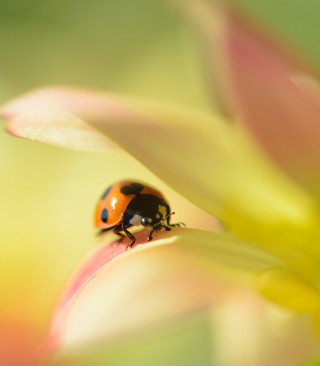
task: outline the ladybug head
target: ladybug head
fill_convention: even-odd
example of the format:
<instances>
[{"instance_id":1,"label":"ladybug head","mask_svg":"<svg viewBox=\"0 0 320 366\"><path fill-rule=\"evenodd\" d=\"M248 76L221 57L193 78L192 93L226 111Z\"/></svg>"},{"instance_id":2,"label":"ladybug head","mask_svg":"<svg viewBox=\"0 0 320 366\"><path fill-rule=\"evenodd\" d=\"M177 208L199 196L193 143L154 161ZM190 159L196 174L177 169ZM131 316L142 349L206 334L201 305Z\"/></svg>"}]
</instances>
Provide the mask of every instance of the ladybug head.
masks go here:
<instances>
[{"instance_id":1,"label":"ladybug head","mask_svg":"<svg viewBox=\"0 0 320 366\"><path fill-rule=\"evenodd\" d=\"M161 225L162 221L163 221L163 217L162 213L158 211L158 212L151 214L142 218L141 219L141 225L145 226L143 227L148 227L153 228L157 226Z\"/></svg>"}]
</instances>

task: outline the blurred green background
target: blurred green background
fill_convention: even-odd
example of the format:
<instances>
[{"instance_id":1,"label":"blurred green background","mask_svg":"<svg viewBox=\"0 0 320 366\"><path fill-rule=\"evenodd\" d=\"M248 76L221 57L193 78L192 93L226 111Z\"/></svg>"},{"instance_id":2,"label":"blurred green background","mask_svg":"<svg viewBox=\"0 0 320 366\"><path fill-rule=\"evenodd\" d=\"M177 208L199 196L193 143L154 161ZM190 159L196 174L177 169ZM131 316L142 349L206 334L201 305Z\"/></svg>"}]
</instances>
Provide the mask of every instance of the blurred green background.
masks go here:
<instances>
[{"instance_id":1,"label":"blurred green background","mask_svg":"<svg viewBox=\"0 0 320 366\"><path fill-rule=\"evenodd\" d=\"M46 2L26 0L22 1L5 1L0 4L0 28L2 35L2 79L1 98L5 99L27 89L45 84L66 84L105 88L124 93L135 93L196 104L201 102L202 98L193 89L200 89L193 65L192 57L186 57L191 51L186 39L182 42L181 22L177 14L160 0L113 0L101 1L95 0L91 2L70 0L65 1L59 0Z\"/></svg>"},{"instance_id":2,"label":"blurred green background","mask_svg":"<svg viewBox=\"0 0 320 366\"><path fill-rule=\"evenodd\" d=\"M1 0L0 5L1 56L0 61L0 103L31 89L45 85L58 84L107 89L118 93L131 94L166 100L208 109L210 104L202 83L201 67L193 37L175 8L160 0L55 0L51 1L31 0ZM99 154L71 151L12 137L1 130L0 135L0 203L0 275L0 345L0 361L28 354L44 333L51 307L58 292L67 277L95 243L92 214L97 198L109 183L124 177L141 177L164 190L170 201L182 205L186 203L134 160L124 156L113 157ZM302 51L317 70L320 66L320 49L317 32L320 3L315 0L304 1L236 0L239 5L282 39L288 40L297 51ZM170 360L166 356L161 364L172 365L176 364L193 365L192 351L195 358L204 355L200 365L210 365L210 341L206 322L202 319L191 326L192 332L183 329L172 331L164 338L155 337L153 345L148 341L126 347L128 360L139 347L154 349L159 358L163 353L162 343L170 352ZM109 351L108 365L125 365L129 363L125 355ZM149 359L135 363L141 365L150 365ZM21 349L20 355L14 354L17 347ZM188 352L182 352L187 346Z\"/></svg>"}]
</instances>

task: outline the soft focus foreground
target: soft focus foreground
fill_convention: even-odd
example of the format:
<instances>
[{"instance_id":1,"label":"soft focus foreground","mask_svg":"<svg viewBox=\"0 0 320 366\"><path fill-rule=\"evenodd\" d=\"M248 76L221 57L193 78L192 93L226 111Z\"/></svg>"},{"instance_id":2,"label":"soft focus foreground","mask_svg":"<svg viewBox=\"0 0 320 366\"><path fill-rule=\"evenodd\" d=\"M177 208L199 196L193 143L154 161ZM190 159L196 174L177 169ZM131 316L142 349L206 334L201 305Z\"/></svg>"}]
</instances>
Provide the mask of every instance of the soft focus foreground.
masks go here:
<instances>
[{"instance_id":1,"label":"soft focus foreground","mask_svg":"<svg viewBox=\"0 0 320 366\"><path fill-rule=\"evenodd\" d=\"M206 267L202 262L193 261L174 251L162 253L154 251L153 256L139 257L134 255L105 273L112 288L105 289L106 281L101 277L81 294L82 299L69 317L65 339L68 346L59 363L77 365L96 365L157 364L210 365L213 359L217 365L293 365L317 354L318 345L306 324L308 320L266 303L255 292L236 282L234 274L218 264ZM94 233L91 227L93 206L105 186L123 177L135 177L151 183L164 192L176 214L175 221L185 221L188 227L210 230L220 230L215 220L175 193L133 159L123 153L101 155L67 151L14 139L1 134L3 183L1 220L4 225L1 231L3 300L1 304L2 330L4 340L1 344L0 361L9 365L21 365L30 363L30 357L43 338L51 307L61 285L84 256L95 245ZM4 5L2 30L7 36L8 49L3 60L3 70L11 69L11 73L4 72L5 87L0 90L3 100L39 85L57 83L83 85L177 101L205 108L207 103L200 87L199 76L191 45L184 49L177 47L180 22L158 2L109 1L104 4L92 3L88 5L77 2L77 8L71 1L49 6L30 4L17 10L15 2ZM152 317L153 311L164 311L169 302L160 302L167 298L183 300L169 283L187 287L191 294L182 304L175 303L178 313L164 319L157 318L162 325L149 330L142 324L134 325L136 319ZM186 319L179 319L179 311L187 304L196 305ZM163 283L152 281L152 274L158 269L165 269ZM206 295L214 305L213 311L200 314L204 304L208 304ZM119 322L105 326L115 314L120 314ZM128 323L139 329L134 336L128 332ZM126 301L131 289L134 301L142 294L139 302ZM175 270L175 255L180 261L179 271ZM197 288L201 296L191 300ZM199 277L198 265L205 272ZM126 326L122 334L120 319ZM139 283L139 276L148 281ZM301 263L293 257L291 263ZM158 308L152 303L152 299L158 302ZM258 229L252 231L259 238ZM154 297L143 297L150 292ZM284 252L281 258L289 259ZM237 230L241 233L241 221ZM21 348L21 355L15 351Z\"/></svg>"}]
</instances>

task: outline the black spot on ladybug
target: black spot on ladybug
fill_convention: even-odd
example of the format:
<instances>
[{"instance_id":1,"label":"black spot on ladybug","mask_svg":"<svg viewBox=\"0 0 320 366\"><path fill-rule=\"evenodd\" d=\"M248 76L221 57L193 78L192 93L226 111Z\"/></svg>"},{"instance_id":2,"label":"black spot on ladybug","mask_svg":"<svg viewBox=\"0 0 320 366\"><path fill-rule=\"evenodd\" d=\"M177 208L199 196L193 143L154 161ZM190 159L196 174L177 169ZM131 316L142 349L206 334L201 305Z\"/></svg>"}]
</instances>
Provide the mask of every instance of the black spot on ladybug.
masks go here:
<instances>
[{"instance_id":1,"label":"black spot on ladybug","mask_svg":"<svg viewBox=\"0 0 320 366\"><path fill-rule=\"evenodd\" d=\"M131 183L129 187L129 185L123 186L120 190L121 193L125 195L139 194L143 189L143 185L139 183Z\"/></svg>"},{"instance_id":2,"label":"black spot on ladybug","mask_svg":"<svg viewBox=\"0 0 320 366\"><path fill-rule=\"evenodd\" d=\"M101 216L101 220L105 223L107 222L108 216L108 211L105 207L102 211Z\"/></svg>"},{"instance_id":3,"label":"black spot on ladybug","mask_svg":"<svg viewBox=\"0 0 320 366\"><path fill-rule=\"evenodd\" d=\"M104 193L101 198L101 200L104 200L112 188L112 186L108 188Z\"/></svg>"}]
</instances>

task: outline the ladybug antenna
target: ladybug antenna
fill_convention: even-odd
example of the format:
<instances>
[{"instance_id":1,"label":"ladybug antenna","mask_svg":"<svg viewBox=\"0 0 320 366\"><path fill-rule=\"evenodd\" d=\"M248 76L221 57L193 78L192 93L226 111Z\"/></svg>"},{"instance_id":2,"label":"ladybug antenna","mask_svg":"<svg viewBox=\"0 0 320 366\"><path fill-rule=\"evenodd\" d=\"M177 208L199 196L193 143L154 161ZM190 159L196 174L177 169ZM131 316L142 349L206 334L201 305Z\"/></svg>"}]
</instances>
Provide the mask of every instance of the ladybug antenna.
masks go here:
<instances>
[{"instance_id":1,"label":"ladybug antenna","mask_svg":"<svg viewBox=\"0 0 320 366\"><path fill-rule=\"evenodd\" d=\"M170 216L174 214L175 214L175 212L171 212L173 213L170 213L165 217L162 219L164 221L165 220Z\"/></svg>"}]
</instances>

